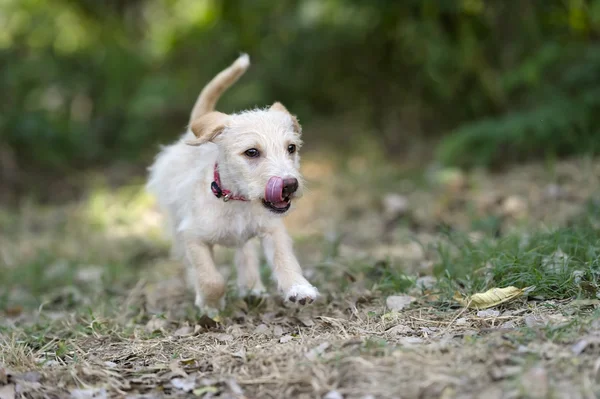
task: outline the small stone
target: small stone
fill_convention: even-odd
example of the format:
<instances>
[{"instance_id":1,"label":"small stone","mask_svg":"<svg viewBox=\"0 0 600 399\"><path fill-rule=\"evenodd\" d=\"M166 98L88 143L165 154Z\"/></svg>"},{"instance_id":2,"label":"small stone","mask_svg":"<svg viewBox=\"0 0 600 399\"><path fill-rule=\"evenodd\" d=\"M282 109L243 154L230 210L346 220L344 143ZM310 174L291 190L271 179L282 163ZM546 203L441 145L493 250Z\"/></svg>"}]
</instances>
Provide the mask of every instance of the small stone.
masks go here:
<instances>
[{"instance_id":1,"label":"small stone","mask_svg":"<svg viewBox=\"0 0 600 399\"><path fill-rule=\"evenodd\" d=\"M411 346L417 344L423 343L425 341L421 338L417 337L402 337L399 339L399 343L404 346Z\"/></svg>"},{"instance_id":2,"label":"small stone","mask_svg":"<svg viewBox=\"0 0 600 399\"><path fill-rule=\"evenodd\" d=\"M522 197L515 195L507 197L502 204L502 208L503 214L513 217L519 217L523 216L527 210L527 202Z\"/></svg>"},{"instance_id":3,"label":"small stone","mask_svg":"<svg viewBox=\"0 0 600 399\"><path fill-rule=\"evenodd\" d=\"M498 310L489 309L485 309L487 310L482 310L477 312L477 316L481 318L499 317L500 313Z\"/></svg>"},{"instance_id":4,"label":"small stone","mask_svg":"<svg viewBox=\"0 0 600 399\"><path fill-rule=\"evenodd\" d=\"M329 391L325 396L324 394L323 399L343 399L343 395L336 391Z\"/></svg>"},{"instance_id":5,"label":"small stone","mask_svg":"<svg viewBox=\"0 0 600 399\"><path fill-rule=\"evenodd\" d=\"M326 349L330 347L330 343L326 342L322 343L305 354L305 356L308 360L313 361L317 359L320 355L324 353Z\"/></svg>"},{"instance_id":6,"label":"small stone","mask_svg":"<svg viewBox=\"0 0 600 399\"><path fill-rule=\"evenodd\" d=\"M289 342L293 340L293 336L289 335L283 335L279 340L280 343L285 343Z\"/></svg>"},{"instance_id":7,"label":"small stone","mask_svg":"<svg viewBox=\"0 0 600 399\"><path fill-rule=\"evenodd\" d=\"M273 336L276 337L281 337L284 333L284 332L282 327L277 325L273 329Z\"/></svg>"},{"instance_id":8,"label":"small stone","mask_svg":"<svg viewBox=\"0 0 600 399\"><path fill-rule=\"evenodd\" d=\"M548 323L548 319L546 318L541 315L536 315L532 314L524 317L525 324L529 327L531 328L542 327L546 326Z\"/></svg>"},{"instance_id":9,"label":"small stone","mask_svg":"<svg viewBox=\"0 0 600 399\"><path fill-rule=\"evenodd\" d=\"M406 295L400 296L391 296L387 297L386 301L386 305L388 309L395 311L400 311L409 306L415 299L414 297Z\"/></svg>"},{"instance_id":10,"label":"small stone","mask_svg":"<svg viewBox=\"0 0 600 399\"><path fill-rule=\"evenodd\" d=\"M151 333L152 333L156 331L164 331L168 325L168 324L167 320L159 318L155 316L153 316L148 322L145 327L146 332Z\"/></svg>"},{"instance_id":11,"label":"small stone","mask_svg":"<svg viewBox=\"0 0 600 399\"><path fill-rule=\"evenodd\" d=\"M406 214L409 208L409 202L406 196L393 193L391 193L384 196L382 200L384 214L387 220L395 219Z\"/></svg>"},{"instance_id":12,"label":"small stone","mask_svg":"<svg viewBox=\"0 0 600 399\"><path fill-rule=\"evenodd\" d=\"M75 389L71 391L71 398L76 399L107 399L108 395L105 388L91 388L87 389Z\"/></svg>"},{"instance_id":13,"label":"small stone","mask_svg":"<svg viewBox=\"0 0 600 399\"><path fill-rule=\"evenodd\" d=\"M421 289L424 290L429 290L433 288L437 283L437 279L435 277L431 276L424 276L417 278L417 279L415 283L416 287Z\"/></svg>"},{"instance_id":14,"label":"small stone","mask_svg":"<svg viewBox=\"0 0 600 399\"><path fill-rule=\"evenodd\" d=\"M194 332L194 328L193 328L190 326L183 326L176 330L173 334L175 336L181 337L182 336L186 336L191 334Z\"/></svg>"},{"instance_id":15,"label":"small stone","mask_svg":"<svg viewBox=\"0 0 600 399\"><path fill-rule=\"evenodd\" d=\"M271 332L269 327L265 324L261 324L257 326L254 331L255 334L264 335L271 335Z\"/></svg>"},{"instance_id":16,"label":"small stone","mask_svg":"<svg viewBox=\"0 0 600 399\"><path fill-rule=\"evenodd\" d=\"M549 385L548 380L548 376L546 370L540 366L536 366L527 371L524 375L521 381L521 384L525 393L526 393L528 397L535 398L544 398L548 397Z\"/></svg>"},{"instance_id":17,"label":"small stone","mask_svg":"<svg viewBox=\"0 0 600 399\"><path fill-rule=\"evenodd\" d=\"M189 376L186 378L174 378L170 381L172 386L177 389L182 390L185 392L189 392L193 390L196 386L196 377L194 376Z\"/></svg>"},{"instance_id":18,"label":"small stone","mask_svg":"<svg viewBox=\"0 0 600 399\"><path fill-rule=\"evenodd\" d=\"M558 200L566 197L566 190L563 189L560 185L556 184L548 184L544 190L544 196L549 199L554 200Z\"/></svg>"}]
</instances>

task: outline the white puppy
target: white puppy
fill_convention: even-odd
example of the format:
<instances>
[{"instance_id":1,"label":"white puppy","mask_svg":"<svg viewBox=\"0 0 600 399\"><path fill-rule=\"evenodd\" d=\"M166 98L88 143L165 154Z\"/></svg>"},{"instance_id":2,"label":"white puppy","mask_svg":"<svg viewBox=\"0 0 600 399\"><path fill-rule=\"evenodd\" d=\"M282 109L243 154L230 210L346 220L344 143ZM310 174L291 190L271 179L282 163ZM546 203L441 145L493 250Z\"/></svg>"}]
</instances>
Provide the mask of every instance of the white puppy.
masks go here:
<instances>
[{"instance_id":1,"label":"white puppy","mask_svg":"<svg viewBox=\"0 0 600 399\"><path fill-rule=\"evenodd\" d=\"M214 244L237 247L236 260L239 288L242 294L262 295L265 289L259 275L259 258L257 250L251 239L256 236L261 237L266 257L284 299L302 304L311 303L318 297L318 291L303 276L281 217L287 213L294 199L301 195L303 183L299 171L299 149L301 145L301 128L296 118L279 102L266 109L259 109L228 115L213 110L218 99L249 67L249 57L243 54L229 67L218 74L201 92L192 111L188 130L179 141L163 149L150 168L148 190L156 196L159 205L168 216L172 231L174 253L186 263L189 280L196 292L195 304L205 313L214 314L224 307L225 281L214 265L212 250Z\"/></svg>"}]
</instances>

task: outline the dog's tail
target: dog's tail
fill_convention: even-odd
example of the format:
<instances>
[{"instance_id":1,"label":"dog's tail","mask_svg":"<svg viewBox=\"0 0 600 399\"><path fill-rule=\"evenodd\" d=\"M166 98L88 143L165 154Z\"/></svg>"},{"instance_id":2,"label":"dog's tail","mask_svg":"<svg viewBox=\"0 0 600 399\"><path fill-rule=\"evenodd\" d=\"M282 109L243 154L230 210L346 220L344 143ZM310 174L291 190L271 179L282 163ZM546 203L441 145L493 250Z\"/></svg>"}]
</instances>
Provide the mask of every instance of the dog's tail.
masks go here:
<instances>
[{"instance_id":1,"label":"dog's tail","mask_svg":"<svg viewBox=\"0 0 600 399\"><path fill-rule=\"evenodd\" d=\"M237 58L235 62L215 76L202 90L192 110L190 118L190 124L199 117L214 110L217 102L223 93L237 81L244 73L248 68L250 64L250 60L248 54L242 54Z\"/></svg>"}]
</instances>

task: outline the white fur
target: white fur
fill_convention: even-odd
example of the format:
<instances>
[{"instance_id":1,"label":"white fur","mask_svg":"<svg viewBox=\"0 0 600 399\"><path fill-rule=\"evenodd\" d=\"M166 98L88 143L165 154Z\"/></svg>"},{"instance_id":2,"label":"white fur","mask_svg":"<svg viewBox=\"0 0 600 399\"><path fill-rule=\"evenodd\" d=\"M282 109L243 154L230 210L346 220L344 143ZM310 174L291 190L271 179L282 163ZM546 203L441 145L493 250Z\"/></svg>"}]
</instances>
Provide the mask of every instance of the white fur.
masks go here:
<instances>
[{"instance_id":1,"label":"white fur","mask_svg":"<svg viewBox=\"0 0 600 399\"><path fill-rule=\"evenodd\" d=\"M294 177L299 180L299 189L293 197L301 196L303 183L298 169L300 160L298 153L288 154L289 144L301 145L300 134L295 128L293 116L279 108L271 109L258 109L228 116L223 131L210 141L196 147L185 143L196 138L191 128L176 142L162 150L151 167L147 188L156 198L159 206L166 214L170 225L174 246L174 254L185 262L189 279L196 292L196 305L211 314L224 305L225 282L214 266L212 255L212 245L223 245L237 248L238 286L242 292L261 293L265 290L258 272L259 263L256 249L250 240L256 236L262 239L267 259L271 265L281 293L288 299L313 301L319 293L303 276L299 265L293 253L291 240L287 234L281 216L266 208L262 201L267 181L274 176L285 178ZM215 161L218 165L223 188L245 197L250 201L224 201L215 197L211 190ZM243 154L248 148L256 148L262 153L259 159L251 159ZM250 59L243 55L230 68L247 68Z\"/></svg>"}]
</instances>

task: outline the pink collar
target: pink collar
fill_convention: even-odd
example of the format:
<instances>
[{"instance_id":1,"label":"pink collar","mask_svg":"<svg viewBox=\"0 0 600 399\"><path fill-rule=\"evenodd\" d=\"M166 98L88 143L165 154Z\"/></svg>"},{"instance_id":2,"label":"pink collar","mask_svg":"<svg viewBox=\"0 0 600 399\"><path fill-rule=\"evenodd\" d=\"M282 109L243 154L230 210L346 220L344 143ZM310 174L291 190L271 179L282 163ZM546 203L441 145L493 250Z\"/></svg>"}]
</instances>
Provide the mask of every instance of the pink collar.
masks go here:
<instances>
[{"instance_id":1,"label":"pink collar","mask_svg":"<svg viewBox=\"0 0 600 399\"><path fill-rule=\"evenodd\" d=\"M211 184L211 189L214 195L218 198L223 198L224 203L231 200L250 201L242 196L234 196L231 191L227 190L221 188L221 184L220 175L218 171L218 165L219 164L215 163L214 168L214 180Z\"/></svg>"}]
</instances>

